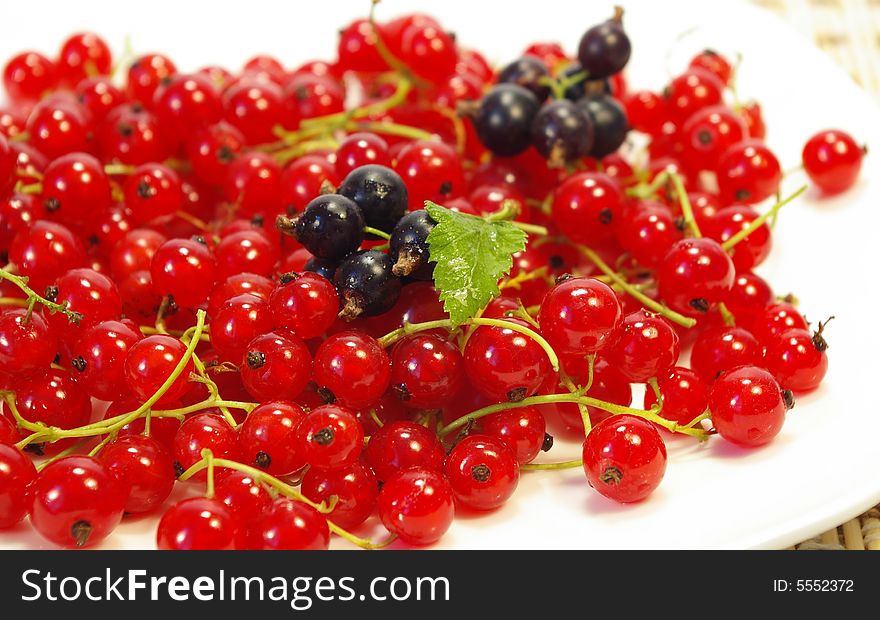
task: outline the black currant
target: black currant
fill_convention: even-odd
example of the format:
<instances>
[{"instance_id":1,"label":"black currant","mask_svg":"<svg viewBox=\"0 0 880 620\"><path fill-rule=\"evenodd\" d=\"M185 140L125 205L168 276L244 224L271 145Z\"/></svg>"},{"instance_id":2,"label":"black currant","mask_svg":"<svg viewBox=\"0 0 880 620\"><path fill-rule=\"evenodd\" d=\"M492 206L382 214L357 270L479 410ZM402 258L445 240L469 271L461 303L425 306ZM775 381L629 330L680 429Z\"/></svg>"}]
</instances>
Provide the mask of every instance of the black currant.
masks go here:
<instances>
[{"instance_id":1,"label":"black currant","mask_svg":"<svg viewBox=\"0 0 880 620\"><path fill-rule=\"evenodd\" d=\"M433 276L434 265L429 263L430 258L427 237L437 223L423 209L408 213L398 223L392 233L390 241L390 256L393 263L393 274L400 277L407 276L420 280L431 280Z\"/></svg>"},{"instance_id":2,"label":"black currant","mask_svg":"<svg viewBox=\"0 0 880 620\"><path fill-rule=\"evenodd\" d=\"M623 11L619 7L612 18L601 24L594 26L585 32L580 42L578 52L578 59L582 67L588 72L590 79L606 78L621 71L628 62L631 52L631 44L629 38L623 29L622 20Z\"/></svg>"},{"instance_id":3,"label":"black currant","mask_svg":"<svg viewBox=\"0 0 880 620\"><path fill-rule=\"evenodd\" d=\"M336 194L326 194L313 199L299 216L293 220L282 216L278 218L277 225L284 232L291 234L310 252L317 258L340 259L356 250L363 241L365 221L361 210L356 203L347 197ZM293 225L292 230L288 229L291 222Z\"/></svg>"},{"instance_id":4,"label":"black currant","mask_svg":"<svg viewBox=\"0 0 880 620\"><path fill-rule=\"evenodd\" d=\"M335 273L334 280L340 295L342 306L339 317L349 322L359 316L372 316L386 312L397 302L403 282L392 273L393 263L388 254L375 250L367 250L353 254L342 261Z\"/></svg>"},{"instance_id":5,"label":"black currant","mask_svg":"<svg viewBox=\"0 0 880 620\"><path fill-rule=\"evenodd\" d=\"M499 84L494 87L483 97L473 118L474 125L480 142L494 154L502 156L512 156L526 150L531 142L531 125L540 105L536 97L528 89L512 84Z\"/></svg>"},{"instance_id":6,"label":"black currant","mask_svg":"<svg viewBox=\"0 0 880 620\"><path fill-rule=\"evenodd\" d=\"M547 159L551 167L558 167L575 161L587 155L593 144L593 130L592 121L584 109L565 98L544 105L536 115L532 127L532 142L540 154Z\"/></svg>"},{"instance_id":7,"label":"black currant","mask_svg":"<svg viewBox=\"0 0 880 620\"><path fill-rule=\"evenodd\" d=\"M609 95L587 96L577 102L578 106L585 111L592 121L593 129L593 143L589 155L598 159L616 151L624 141L630 128L625 112L621 104L614 98Z\"/></svg>"},{"instance_id":8,"label":"black currant","mask_svg":"<svg viewBox=\"0 0 880 620\"><path fill-rule=\"evenodd\" d=\"M549 85L544 83L550 76L549 70L541 60L532 56L524 56L510 63L499 72L497 82L514 84L524 87L533 93L540 103L545 101L549 95L551 90Z\"/></svg>"},{"instance_id":9,"label":"black currant","mask_svg":"<svg viewBox=\"0 0 880 620\"><path fill-rule=\"evenodd\" d=\"M387 232L391 231L408 209L408 196L406 187L401 177L390 168L380 165L365 165L351 171L338 188L337 193L354 201L361 209L366 225Z\"/></svg>"},{"instance_id":10,"label":"black currant","mask_svg":"<svg viewBox=\"0 0 880 620\"><path fill-rule=\"evenodd\" d=\"M304 271L314 272L328 280L333 281L336 270L338 266L338 262L334 260L312 257L304 265Z\"/></svg>"}]
</instances>

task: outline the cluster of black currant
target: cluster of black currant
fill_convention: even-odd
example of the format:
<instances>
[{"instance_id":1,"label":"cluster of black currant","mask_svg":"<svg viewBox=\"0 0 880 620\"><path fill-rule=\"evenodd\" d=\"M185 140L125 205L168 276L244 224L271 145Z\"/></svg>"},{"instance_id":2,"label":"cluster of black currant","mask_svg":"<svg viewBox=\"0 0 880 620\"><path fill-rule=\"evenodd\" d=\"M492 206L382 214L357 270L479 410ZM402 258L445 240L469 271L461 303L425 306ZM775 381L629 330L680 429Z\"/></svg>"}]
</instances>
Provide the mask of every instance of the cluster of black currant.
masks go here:
<instances>
[{"instance_id":1,"label":"cluster of black currant","mask_svg":"<svg viewBox=\"0 0 880 620\"><path fill-rule=\"evenodd\" d=\"M626 138L629 126L624 108L612 94L611 78L622 71L630 57L631 43L622 26L623 11L618 6L612 18L587 30L580 41L577 62L569 64L556 73L536 56L524 56L510 63L499 72L496 85L478 102L465 102L461 107L461 113L471 118L481 143L495 155L514 156L532 146L553 166L557 167L574 162L586 156L599 159L616 151Z\"/></svg>"},{"instance_id":2,"label":"cluster of black currant","mask_svg":"<svg viewBox=\"0 0 880 620\"><path fill-rule=\"evenodd\" d=\"M301 213L293 217L280 215L275 223L280 230L296 239L314 256L305 264L305 270L315 272L334 282L338 290L342 306L339 315L343 320L350 321L362 316L375 316L388 311L398 300L402 286L408 280L432 280L433 267L428 262L427 236L435 224L423 209L408 213L408 192L402 179L393 169L380 165L364 165L350 172L335 191L322 194L311 201ZM390 253L384 252L383 238L388 241ZM365 245L369 249L358 249Z\"/></svg>"}]
</instances>

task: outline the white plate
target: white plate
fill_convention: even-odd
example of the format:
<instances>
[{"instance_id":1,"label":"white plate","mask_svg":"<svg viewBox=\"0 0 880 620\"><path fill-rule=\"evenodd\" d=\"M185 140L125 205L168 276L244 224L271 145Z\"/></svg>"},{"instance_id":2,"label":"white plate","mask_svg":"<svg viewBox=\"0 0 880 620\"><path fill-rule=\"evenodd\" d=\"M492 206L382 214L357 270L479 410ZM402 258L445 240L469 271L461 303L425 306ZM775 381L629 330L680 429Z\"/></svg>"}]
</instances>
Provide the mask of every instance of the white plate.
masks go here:
<instances>
[{"instance_id":1,"label":"white plate","mask_svg":"<svg viewBox=\"0 0 880 620\"><path fill-rule=\"evenodd\" d=\"M833 201L809 195L784 209L775 236L775 251L762 269L779 293L796 292L810 320L837 315L828 332L831 363L827 381L817 393L800 399L778 438L764 449L739 451L717 438L703 445L677 440L669 443L670 460L665 480L650 500L634 506L618 506L589 489L581 470L525 474L514 499L494 515L460 518L438 546L445 548L782 548L833 527L880 501L880 420L871 386L880 378L880 331L875 324L879 298L873 270L880 268L878 156L867 157L859 185ZM872 147L880 145L880 115L874 104L828 58L770 14L740 2L629 2L625 20L635 46L628 74L633 86L661 88L671 71L681 71L689 55L707 44L726 53L743 53L739 84L743 97L757 97L764 106L770 142L786 169L798 164L801 145L816 130L833 126L848 130ZM170 55L184 71L216 62L236 67L255 52L273 53L289 66L314 58L333 58L338 28L368 9L369 0L347 0L304 5L254 0L244 3L154 1L124 10L101 1L42 1L37 16L31 3L4 5L4 31L0 43L0 59L31 46L52 54L64 36L77 29L91 29L103 34L118 50L127 34L137 52L160 50ZM434 13L466 45L475 46L498 62L513 59L531 41L559 40L571 51L585 29L608 14L612 3L555 0L491 2L386 0L379 8L381 18L416 9ZM104 548L153 548L154 518L127 521L105 543ZM30 548L47 546L26 525L0 537L1 548ZM577 444L560 444L551 453L554 461L578 456ZM786 181L787 192L804 182L801 174ZM677 43L678 34L695 27L696 31Z\"/></svg>"}]
</instances>

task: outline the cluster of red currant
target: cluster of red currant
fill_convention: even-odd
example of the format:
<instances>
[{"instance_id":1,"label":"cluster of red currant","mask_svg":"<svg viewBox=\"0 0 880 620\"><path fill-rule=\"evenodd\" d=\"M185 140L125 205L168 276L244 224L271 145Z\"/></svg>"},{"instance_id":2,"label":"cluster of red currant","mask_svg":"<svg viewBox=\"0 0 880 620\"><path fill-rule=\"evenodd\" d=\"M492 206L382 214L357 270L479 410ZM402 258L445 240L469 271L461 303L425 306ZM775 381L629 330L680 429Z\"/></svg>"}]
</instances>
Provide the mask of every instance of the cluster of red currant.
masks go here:
<instances>
[{"instance_id":1,"label":"cluster of red currant","mask_svg":"<svg viewBox=\"0 0 880 620\"><path fill-rule=\"evenodd\" d=\"M461 47L434 18L417 13L379 24L370 16L341 30L336 62L311 61L291 71L269 56L254 56L237 75L216 66L182 74L168 57L153 53L116 66L106 43L93 33L69 37L54 60L30 51L9 59L2 76L10 104L0 109L0 362L0 529L24 520L59 546L94 545L108 536L125 515L161 511L156 544L167 549L327 549L331 532L368 549L398 537L407 544L432 544L451 526L456 506L494 510L511 498L522 471L583 466L590 486L621 503L641 500L660 483L667 465L663 433L720 437L744 446L764 445L780 431L794 393L816 389L828 366L822 322L813 332L791 298L778 298L754 269L768 256L777 212L791 197L760 213L754 205L780 192L781 168L766 144L759 105L724 103L734 68L719 54L704 51L661 93L629 91L622 75L631 48L619 13L585 32L575 60L556 43L532 44L519 59L496 72L478 52ZM815 185L829 194L854 184L864 151L844 132L826 131L806 143L802 163ZM450 224L423 208L427 200L480 240L516 228L530 233L529 247L510 256L488 242L476 262L436 250L440 238L451 248ZM585 434L582 459L559 463L531 462L553 446L549 419ZM618 152L631 127L651 138L643 163ZM392 536L377 544L349 532L376 514ZM205 492L166 506L177 481L197 481ZM493 298L459 321L449 307L467 308L487 290ZM642 409L632 408L632 382L649 385ZM363 100L346 109L346 90L354 85ZM678 365L682 349L692 345L689 367Z\"/></svg>"}]
</instances>

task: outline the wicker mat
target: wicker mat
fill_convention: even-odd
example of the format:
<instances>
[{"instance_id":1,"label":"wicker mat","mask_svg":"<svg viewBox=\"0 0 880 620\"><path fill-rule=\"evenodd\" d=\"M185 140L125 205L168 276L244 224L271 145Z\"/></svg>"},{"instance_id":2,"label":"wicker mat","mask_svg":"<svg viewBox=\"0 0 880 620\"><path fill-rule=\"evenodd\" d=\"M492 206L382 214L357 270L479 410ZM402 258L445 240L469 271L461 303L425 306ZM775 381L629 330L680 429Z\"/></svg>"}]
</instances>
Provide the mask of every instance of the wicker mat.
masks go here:
<instances>
[{"instance_id":1,"label":"wicker mat","mask_svg":"<svg viewBox=\"0 0 880 620\"><path fill-rule=\"evenodd\" d=\"M755 4L765 7L780 16L798 30L809 36L843 68L869 93L880 102L880 0L752 0ZM847 550L880 550L880 505L864 514L814 538L791 548L801 550L830 549Z\"/></svg>"}]
</instances>

